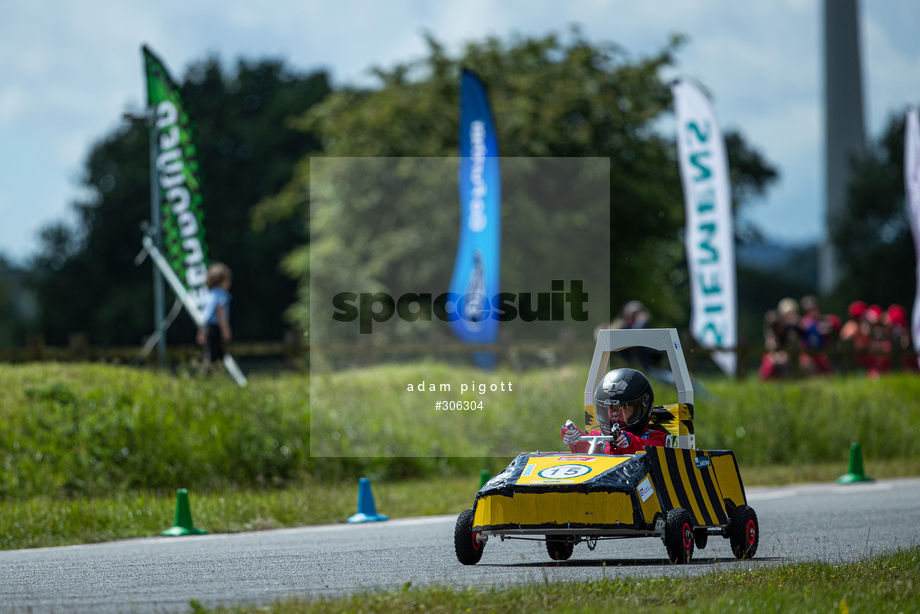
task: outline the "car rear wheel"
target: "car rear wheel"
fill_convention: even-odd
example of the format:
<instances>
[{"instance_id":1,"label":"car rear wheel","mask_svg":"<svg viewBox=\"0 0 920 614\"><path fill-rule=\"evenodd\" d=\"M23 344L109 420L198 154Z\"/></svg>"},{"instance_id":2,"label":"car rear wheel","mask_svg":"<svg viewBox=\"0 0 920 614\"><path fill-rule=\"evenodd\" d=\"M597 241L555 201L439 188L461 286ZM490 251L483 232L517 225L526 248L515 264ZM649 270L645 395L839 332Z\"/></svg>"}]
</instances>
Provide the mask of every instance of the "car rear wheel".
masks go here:
<instances>
[{"instance_id":1,"label":"car rear wheel","mask_svg":"<svg viewBox=\"0 0 920 614\"><path fill-rule=\"evenodd\" d=\"M731 547L734 555L739 559L750 559L755 555L759 542L759 525L755 511L750 506L742 505L737 508L731 518L728 530Z\"/></svg>"},{"instance_id":2,"label":"car rear wheel","mask_svg":"<svg viewBox=\"0 0 920 614\"><path fill-rule=\"evenodd\" d=\"M474 565L480 561L482 556L485 544L477 540L479 533L472 532L472 525L474 510L469 509L462 512L458 517L456 522L454 535L455 541L455 550L458 561L465 565Z\"/></svg>"},{"instance_id":3,"label":"car rear wheel","mask_svg":"<svg viewBox=\"0 0 920 614\"><path fill-rule=\"evenodd\" d=\"M551 559L558 561L564 561L570 558L574 550L575 540L573 536L546 536L546 549Z\"/></svg>"},{"instance_id":4,"label":"car rear wheel","mask_svg":"<svg viewBox=\"0 0 920 614\"><path fill-rule=\"evenodd\" d=\"M688 563L692 558L694 547L694 533L692 519L689 512L682 508L676 508L668 511L665 527L665 545L671 562L677 564Z\"/></svg>"}]
</instances>

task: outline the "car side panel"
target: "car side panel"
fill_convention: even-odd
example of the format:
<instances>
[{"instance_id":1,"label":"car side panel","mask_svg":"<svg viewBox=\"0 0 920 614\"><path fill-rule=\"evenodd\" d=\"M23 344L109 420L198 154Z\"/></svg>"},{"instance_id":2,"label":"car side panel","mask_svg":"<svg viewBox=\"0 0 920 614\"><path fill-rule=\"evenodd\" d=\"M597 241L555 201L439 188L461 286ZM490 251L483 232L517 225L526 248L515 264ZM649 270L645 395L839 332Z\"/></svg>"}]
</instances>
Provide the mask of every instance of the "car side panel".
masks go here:
<instances>
[{"instance_id":1,"label":"car side panel","mask_svg":"<svg viewBox=\"0 0 920 614\"><path fill-rule=\"evenodd\" d=\"M516 492L513 496L491 495L480 497L476 503L472 531L511 529L554 529L562 527L597 528L608 528L612 525L620 525L624 528L641 526L643 520L637 516L630 493L622 492L573 492L546 491L542 492Z\"/></svg>"},{"instance_id":2,"label":"car side panel","mask_svg":"<svg viewBox=\"0 0 920 614\"><path fill-rule=\"evenodd\" d=\"M747 505L746 495L740 473L734 453L730 450L709 451L713 466L726 506L731 510L738 506Z\"/></svg>"},{"instance_id":3,"label":"car side panel","mask_svg":"<svg viewBox=\"0 0 920 614\"><path fill-rule=\"evenodd\" d=\"M677 508L684 508L690 513L696 526L721 526L727 524L728 520L724 498L710 452L677 448L653 447L645 447L646 458L650 468L650 472L664 512Z\"/></svg>"}]
</instances>

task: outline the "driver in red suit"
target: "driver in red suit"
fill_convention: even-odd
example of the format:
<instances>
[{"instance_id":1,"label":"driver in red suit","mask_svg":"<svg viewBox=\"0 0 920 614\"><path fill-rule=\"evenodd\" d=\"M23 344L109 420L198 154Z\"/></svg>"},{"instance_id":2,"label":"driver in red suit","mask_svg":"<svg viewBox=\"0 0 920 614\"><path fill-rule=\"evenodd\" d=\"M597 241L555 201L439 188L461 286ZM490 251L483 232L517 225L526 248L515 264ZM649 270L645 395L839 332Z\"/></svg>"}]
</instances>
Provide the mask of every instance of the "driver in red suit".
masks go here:
<instances>
[{"instance_id":1,"label":"driver in red suit","mask_svg":"<svg viewBox=\"0 0 920 614\"><path fill-rule=\"evenodd\" d=\"M587 435L610 435L614 425L620 425L619 436L615 441L607 441L604 450L604 454L632 454L642 451L645 446L665 446L667 434L660 430L648 428L654 401L654 394L651 384L645 375L634 369L622 368L609 371L598 385L594 394L595 412L600 430L593 430ZM562 438L572 452L585 453L590 449L590 441L577 441L584 433L572 424L562 427Z\"/></svg>"}]
</instances>

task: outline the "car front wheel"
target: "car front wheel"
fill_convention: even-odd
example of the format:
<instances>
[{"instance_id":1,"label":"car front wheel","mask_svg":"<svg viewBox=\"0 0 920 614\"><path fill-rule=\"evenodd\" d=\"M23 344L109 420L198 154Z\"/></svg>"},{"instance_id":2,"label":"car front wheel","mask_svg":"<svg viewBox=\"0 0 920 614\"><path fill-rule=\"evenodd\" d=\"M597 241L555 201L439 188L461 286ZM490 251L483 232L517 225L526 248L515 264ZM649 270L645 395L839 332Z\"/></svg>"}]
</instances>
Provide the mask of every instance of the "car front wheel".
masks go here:
<instances>
[{"instance_id":1,"label":"car front wheel","mask_svg":"<svg viewBox=\"0 0 920 614\"><path fill-rule=\"evenodd\" d=\"M477 540L479 533L472 532L472 525L474 510L469 509L462 512L458 517L456 522L454 535L455 541L455 550L458 561L465 565L474 565L480 561L482 556L485 544Z\"/></svg>"},{"instance_id":2,"label":"car front wheel","mask_svg":"<svg viewBox=\"0 0 920 614\"><path fill-rule=\"evenodd\" d=\"M694 547L694 533L692 519L689 512L682 508L675 508L668 512L665 525L665 545L671 562L677 564L688 563L692 558Z\"/></svg>"},{"instance_id":3,"label":"car front wheel","mask_svg":"<svg viewBox=\"0 0 920 614\"><path fill-rule=\"evenodd\" d=\"M728 529L730 542L733 553L738 559L750 559L755 555L759 542L759 525L755 511L750 506L742 505L737 508L731 518Z\"/></svg>"}]
</instances>

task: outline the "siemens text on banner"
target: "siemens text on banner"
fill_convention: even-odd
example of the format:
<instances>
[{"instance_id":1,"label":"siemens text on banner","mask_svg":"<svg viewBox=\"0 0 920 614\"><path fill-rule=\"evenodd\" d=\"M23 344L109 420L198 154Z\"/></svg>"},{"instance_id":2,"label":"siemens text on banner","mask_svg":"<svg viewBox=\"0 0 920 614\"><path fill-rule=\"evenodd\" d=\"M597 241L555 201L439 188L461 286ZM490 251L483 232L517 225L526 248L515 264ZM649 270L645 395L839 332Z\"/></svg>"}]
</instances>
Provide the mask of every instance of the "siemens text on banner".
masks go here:
<instances>
[{"instance_id":1,"label":"siemens text on banner","mask_svg":"<svg viewBox=\"0 0 920 614\"><path fill-rule=\"evenodd\" d=\"M917 288L912 314L911 327L914 350L920 352L920 122L918 122L918 113L916 108L912 108L908 112L906 122L904 165L906 198L910 223L913 236L916 256Z\"/></svg>"},{"instance_id":2,"label":"siemens text on banner","mask_svg":"<svg viewBox=\"0 0 920 614\"><path fill-rule=\"evenodd\" d=\"M469 71L463 70L461 80L460 144L459 192L461 216L458 248L449 291L464 300L457 307L461 316L450 323L451 329L460 340L470 343L493 343L497 336L497 320L489 318L486 299L499 293L501 216L501 184L498 148L494 125L485 87L479 78Z\"/></svg>"},{"instance_id":3,"label":"siemens text on banner","mask_svg":"<svg viewBox=\"0 0 920 614\"><path fill-rule=\"evenodd\" d=\"M169 263L195 303L202 309L208 295L206 280L208 255L204 232L202 199L195 140L188 115L184 107L180 91L169 75L162 63L145 45L143 51L147 80L148 104L154 116L155 127L151 135L156 141L156 174L158 181L164 250Z\"/></svg>"},{"instance_id":4,"label":"siemens text on banner","mask_svg":"<svg viewBox=\"0 0 920 614\"><path fill-rule=\"evenodd\" d=\"M708 100L699 89L687 81L681 80L672 86L676 109L678 154L686 209L686 246L692 297L691 332L702 347L734 349L737 341L734 241L727 157L723 138ZM712 353L713 360L727 373L735 374L737 365L737 357L733 350Z\"/></svg>"}]
</instances>

